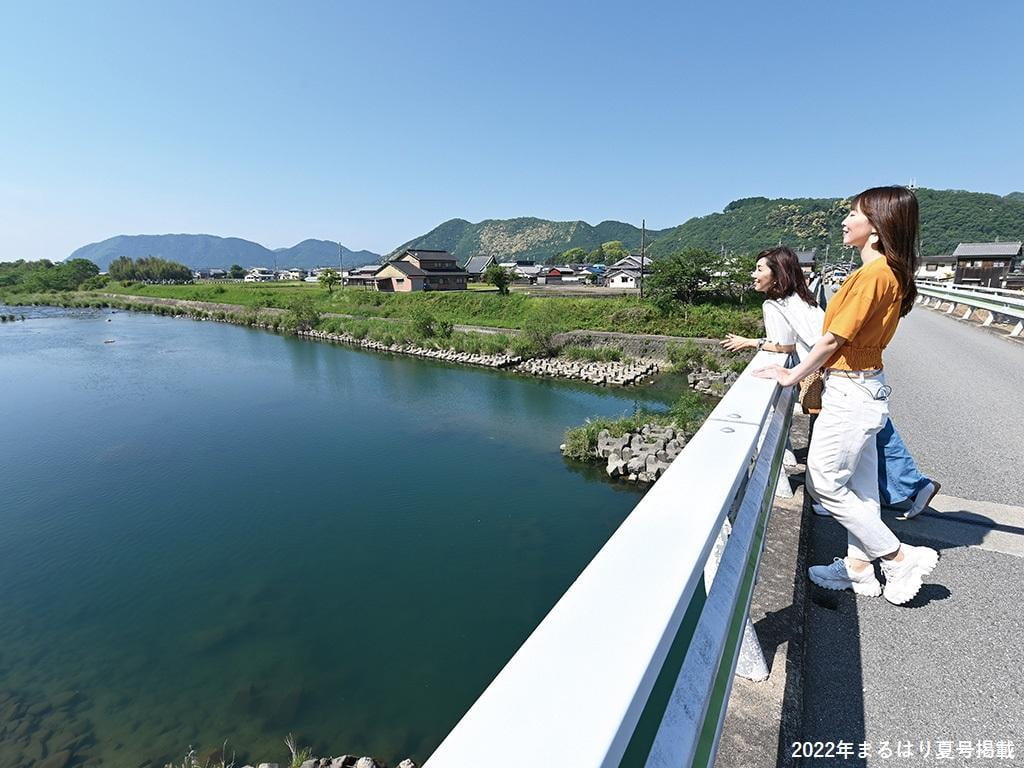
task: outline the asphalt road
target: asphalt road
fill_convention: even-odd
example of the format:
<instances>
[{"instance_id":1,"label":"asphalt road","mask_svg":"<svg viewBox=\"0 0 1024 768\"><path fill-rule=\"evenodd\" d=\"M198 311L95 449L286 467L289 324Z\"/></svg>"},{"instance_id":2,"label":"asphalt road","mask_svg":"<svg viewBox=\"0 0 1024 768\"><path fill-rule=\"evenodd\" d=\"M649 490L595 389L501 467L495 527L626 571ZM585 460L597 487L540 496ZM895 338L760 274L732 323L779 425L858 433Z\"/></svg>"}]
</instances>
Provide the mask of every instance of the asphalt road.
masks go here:
<instances>
[{"instance_id":1,"label":"asphalt road","mask_svg":"<svg viewBox=\"0 0 1024 768\"><path fill-rule=\"evenodd\" d=\"M923 473L942 482L942 494L1013 505L1024 504L1024 344L1008 341L989 331L920 306L902 320L896 335L884 354L887 383L893 388L889 413Z\"/></svg>"},{"instance_id":2,"label":"asphalt road","mask_svg":"<svg viewBox=\"0 0 1024 768\"><path fill-rule=\"evenodd\" d=\"M1020 585L1024 583L1024 524L1024 408L1024 346L932 310L916 307L902 322L884 357L887 382L893 387L890 414L923 472L943 483L942 492L928 512L913 521L899 522L888 511L882 516L904 542L934 546L943 557L916 598L900 608L883 600L809 587L805 620L803 738L809 741L869 742L867 757L800 760L794 765L864 767L918 765L935 759L940 742L1014 742L1019 761L1024 733L1024 688L1021 684L1020 646L1024 625L1018 608ZM833 519L809 516L809 562L826 563L845 552L845 532ZM979 758L958 754L948 765L973 765ZM885 753L901 741L908 752L902 757Z\"/></svg>"}]
</instances>

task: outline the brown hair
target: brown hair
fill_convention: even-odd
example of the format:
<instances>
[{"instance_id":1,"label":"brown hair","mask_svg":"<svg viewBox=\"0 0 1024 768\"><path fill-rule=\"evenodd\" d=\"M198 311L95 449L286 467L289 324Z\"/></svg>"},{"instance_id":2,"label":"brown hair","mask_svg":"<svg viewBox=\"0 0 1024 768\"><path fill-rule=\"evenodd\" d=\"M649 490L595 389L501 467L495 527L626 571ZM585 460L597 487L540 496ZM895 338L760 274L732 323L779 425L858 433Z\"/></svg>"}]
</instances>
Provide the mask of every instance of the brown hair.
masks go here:
<instances>
[{"instance_id":1,"label":"brown hair","mask_svg":"<svg viewBox=\"0 0 1024 768\"><path fill-rule=\"evenodd\" d=\"M804 301L811 306L817 306L817 303L810 291L796 254L792 249L783 246L762 250L757 256L757 260L765 259L775 278L775 282L769 287L766 296L771 299L783 299L795 293Z\"/></svg>"},{"instance_id":2,"label":"brown hair","mask_svg":"<svg viewBox=\"0 0 1024 768\"><path fill-rule=\"evenodd\" d=\"M901 186L888 186L868 189L856 196L851 202L852 207L858 206L872 225L879 239L875 247L885 258L900 284L901 292L901 302L900 317L905 316L912 309L917 293L915 279L918 263L919 208L917 198L911 190Z\"/></svg>"}]
</instances>

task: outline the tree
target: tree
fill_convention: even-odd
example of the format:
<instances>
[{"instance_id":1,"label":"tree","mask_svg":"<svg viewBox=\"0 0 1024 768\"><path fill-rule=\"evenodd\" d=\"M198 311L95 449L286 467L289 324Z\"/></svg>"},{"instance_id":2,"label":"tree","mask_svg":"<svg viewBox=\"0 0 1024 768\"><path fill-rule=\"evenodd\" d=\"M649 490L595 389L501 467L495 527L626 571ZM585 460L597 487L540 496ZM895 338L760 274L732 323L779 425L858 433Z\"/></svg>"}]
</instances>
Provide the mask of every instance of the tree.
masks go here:
<instances>
[{"instance_id":1,"label":"tree","mask_svg":"<svg viewBox=\"0 0 1024 768\"><path fill-rule=\"evenodd\" d=\"M237 264L232 264L229 270L229 274L230 278L235 279L241 279L245 277L246 271L242 266Z\"/></svg>"},{"instance_id":2,"label":"tree","mask_svg":"<svg viewBox=\"0 0 1024 768\"><path fill-rule=\"evenodd\" d=\"M625 247L621 241L616 240L603 243L600 247L604 258L611 262L617 261L628 256L630 252Z\"/></svg>"},{"instance_id":3,"label":"tree","mask_svg":"<svg viewBox=\"0 0 1024 768\"><path fill-rule=\"evenodd\" d=\"M333 287L338 284L340 279L337 271L332 268L327 268L320 273L318 277L319 282L327 288L329 293L333 292Z\"/></svg>"},{"instance_id":4,"label":"tree","mask_svg":"<svg viewBox=\"0 0 1024 768\"><path fill-rule=\"evenodd\" d=\"M694 303L702 291L712 286L716 274L721 268L720 257L714 252L699 248L688 248L653 262L650 275L646 279L646 289L651 300L665 312L677 302Z\"/></svg>"},{"instance_id":5,"label":"tree","mask_svg":"<svg viewBox=\"0 0 1024 768\"><path fill-rule=\"evenodd\" d=\"M558 256L559 263L565 264L578 263L583 263L587 260L588 254L583 248L575 247L565 251Z\"/></svg>"},{"instance_id":6,"label":"tree","mask_svg":"<svg viewBox=\"0 0 1024 768\"><path fill-rule=\"evenodd\" d=\"M485 271L483 277L484 281L496 287L500 295L507 295L513 278L509 271L497 264L492 263Z\"/></svg>"},{"instance_id":7,"label":"tree","mask_svg":"<svg viewBox=\"0 0 1024 768\"><path fill-rule=\"evenodd\" d=\"M603 245L597 245L599 246L588 254L586 261L591 264L602 264L607 263L606 256Z\"/></svg>"},{"instance_id":8,"label":"tree","mask_svg":"<svg viewBox=\"0 0 1024 768\"><path fill-rule=\"evenodd\" d=\"M315 305L311 296L307 293L297 296L290 304L285 317L285 323L288 327L299 331L312 329L317 327L321 321L321 314Z\"/></svg>"}]
</instances>

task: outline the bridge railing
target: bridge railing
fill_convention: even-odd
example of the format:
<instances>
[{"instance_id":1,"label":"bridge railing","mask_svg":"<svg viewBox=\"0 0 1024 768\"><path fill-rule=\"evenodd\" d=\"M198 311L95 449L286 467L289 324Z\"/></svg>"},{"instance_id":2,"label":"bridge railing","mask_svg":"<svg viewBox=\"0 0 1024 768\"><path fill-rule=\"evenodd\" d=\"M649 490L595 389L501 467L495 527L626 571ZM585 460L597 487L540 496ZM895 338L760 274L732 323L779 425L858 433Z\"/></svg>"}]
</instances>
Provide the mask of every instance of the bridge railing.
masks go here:
<instances>
[{"instance_id":1,"label":"bridge railing","mask_svg":"<svg viewBox=\"0 0 1024 768\"><path fill-rule=\"evenodd\" d=\"M519 767L525 763L592 768L626 765L665 766L704 766L713 764L748 611L792 414L793 390L752 376L751 371L768 363L784 363L784 355L760 351L684 449L427 761L427 768ZM729 520L732 528L708 593L704 573Z\"/></svg>"},{"instance_id":2,"label":"bridge railing","mask_svg":"<svg viewBox=\"0 0 1024 768\"><path fill-rule=\"evenodd\" d=\"M927 304L934 300L937 304L950 302L949 313L953 312L958 304L966 307L961 319L969 319L976 308L990 311L990 315L984 325L992 324L992 313L1008 316L1017 320L1017 324L1010 335L1019 337L1024 330L1024 294L1018 291L1011 291L1005 289L937 283L928 281L918 281L917 286L919 295L918 302Z\"/></svg>"}]
</instances>

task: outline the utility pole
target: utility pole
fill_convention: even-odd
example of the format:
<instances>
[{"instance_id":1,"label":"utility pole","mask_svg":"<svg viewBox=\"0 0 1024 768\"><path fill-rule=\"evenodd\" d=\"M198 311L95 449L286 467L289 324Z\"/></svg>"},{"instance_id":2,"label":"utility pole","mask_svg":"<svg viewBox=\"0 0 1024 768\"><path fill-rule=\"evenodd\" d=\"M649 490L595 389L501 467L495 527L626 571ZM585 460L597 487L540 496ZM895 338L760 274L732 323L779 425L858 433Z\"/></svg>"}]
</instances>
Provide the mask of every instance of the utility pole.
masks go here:
<instances>
[{"instance_id":1,"label":"utility pole","mask_svg":"<svg viewBox=\"0 0 1024 768\"><path fill-rule=\"evenodd\" d=\"M642 219L642 232L641 247L640 270L639 278L640 284L640 299L643 299L644 274L645 258L645 246L646 242L645 231L645 219Z\"/></svg>"}]
</instances>

